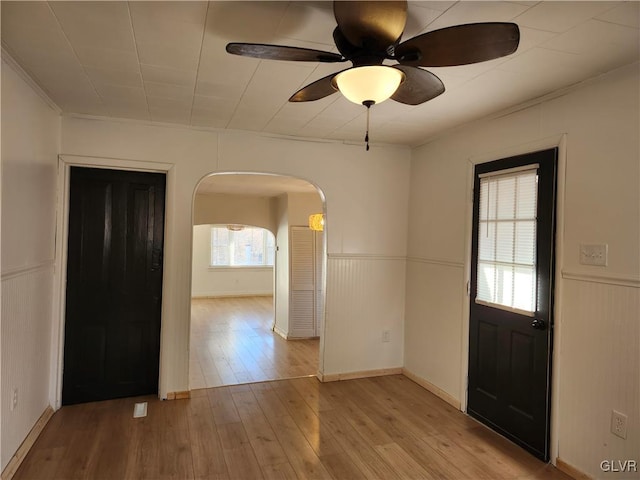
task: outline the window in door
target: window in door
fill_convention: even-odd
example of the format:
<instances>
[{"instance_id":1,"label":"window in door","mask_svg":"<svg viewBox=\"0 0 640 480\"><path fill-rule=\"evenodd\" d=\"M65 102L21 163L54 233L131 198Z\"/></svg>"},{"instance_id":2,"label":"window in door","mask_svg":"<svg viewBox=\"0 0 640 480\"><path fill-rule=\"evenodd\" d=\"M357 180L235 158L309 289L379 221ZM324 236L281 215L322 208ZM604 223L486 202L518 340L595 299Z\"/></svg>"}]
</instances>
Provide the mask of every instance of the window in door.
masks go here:
<instances>
[{"instance_id":1,"label":"window in door","mask_svg":"<svg viewBox=\"0 0 640 480\"><path fill-rule=\"evenodd\" d=\"M536 241L537 165L530 165L527 169L482 175L480 179L478 242L477 293L476 302L498 308L509 309L532 315L536 309Z\"/></svg>"}]
</instances>

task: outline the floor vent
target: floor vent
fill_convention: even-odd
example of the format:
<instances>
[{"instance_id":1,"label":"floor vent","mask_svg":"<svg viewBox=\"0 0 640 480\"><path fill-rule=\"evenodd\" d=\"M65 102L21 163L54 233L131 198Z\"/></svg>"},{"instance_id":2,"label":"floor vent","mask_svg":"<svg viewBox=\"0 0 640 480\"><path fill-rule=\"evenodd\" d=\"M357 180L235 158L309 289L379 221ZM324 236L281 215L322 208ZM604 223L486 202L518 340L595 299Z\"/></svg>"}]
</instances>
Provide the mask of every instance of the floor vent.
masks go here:
<instances>
[{"instance_id":1,"label":"floor vent","mask_svg":"<svg viewBox=\"0 0 640 480\"><path fill-rule=\"evenodd\" d=\"M146 417L147 415L147 402L144 402L140 403L135 403L134 407L133 418L137 418Z\"/></svg>"}]
</instances>

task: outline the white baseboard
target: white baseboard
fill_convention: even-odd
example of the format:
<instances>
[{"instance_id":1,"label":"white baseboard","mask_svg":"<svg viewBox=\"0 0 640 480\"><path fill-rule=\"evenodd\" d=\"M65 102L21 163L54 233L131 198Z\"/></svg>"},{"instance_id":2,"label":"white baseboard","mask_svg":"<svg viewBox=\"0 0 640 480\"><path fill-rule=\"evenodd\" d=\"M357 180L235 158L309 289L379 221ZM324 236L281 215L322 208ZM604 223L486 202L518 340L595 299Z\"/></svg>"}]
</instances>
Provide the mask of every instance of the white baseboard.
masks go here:
<instances>
[{"instance_id":1,"label":"white baseboard","mask_svg":"<svg viewBox=\"0 0 640 480\"><path fill-rule=\"evenodd\" d=\"M556 468L564 473L568 475L576 480L593 480L593 478L572 465L566 462L558 457L555 464Z\"/></svg>"},{"instance_id":2,"label":"white baseboard","mask_svg":"<svg viewBox=\"0 0 640 480\"><path fill-rule=\"evenodd\" d=\"M8 463L2 473L0 477L3 480L10 480L15 474L24 459L36 441L39 436L54 413L53 408L49 405L39 418L27 436Z\"/></svg>"},{"instance_id":3,"label":"white baseboard","mask_svg":"<svg viewBox=\"0 0 640 480\"><path fill-rule=\"evenodd\" d=\"M227 298L232 298L255 297L272 297L274 292L244 293L239 293L231 292L229 293L201 294L192 294L192 299L204 299Z\"/></svg>"},{"instance_id":4,"label":"white baseboard","mask_svg":"<svg viewBox=\"0 0 640 480\"><path fill-rule=\"evenodd\" d=\"M403 368L401 373L408 378L432 393L446 402L458 410L462 409L461 408L461 402L457 399L445 391L423 378L404 368Z\"/></svg>"},{"instance_id":5,"label":"white baseboard","mask_svg":"<svg viewBox=\"0 0 640 480\"><path fill-rule=\"evenodd\" d=\"M331 374L326 374L318 373L318 377L321 382L329 382L347 380L371 377L391 375L402 374L402 367L397 367L395 368L379 369L375 370L359 371L341 373Z\"/></svg>"},{"instance_id":6,"label":"white baseboard","mask_svg":"<svg viewBox=\"0 0 640 480\"><path fill-rule=\"evenodd\" d=\"M286 340L288 340L289 339L288 334L279 328L278 326L274 325L273 328L273 332L277 334Z\"/></svg>"}]
</instances>

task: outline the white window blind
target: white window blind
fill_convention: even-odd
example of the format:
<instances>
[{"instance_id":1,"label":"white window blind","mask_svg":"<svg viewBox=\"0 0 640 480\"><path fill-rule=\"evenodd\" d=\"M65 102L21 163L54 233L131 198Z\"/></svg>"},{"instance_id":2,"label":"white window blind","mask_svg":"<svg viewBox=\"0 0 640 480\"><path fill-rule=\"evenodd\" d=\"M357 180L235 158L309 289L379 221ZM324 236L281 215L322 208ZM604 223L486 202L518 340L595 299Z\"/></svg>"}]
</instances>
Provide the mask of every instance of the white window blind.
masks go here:
<instances>
[{"instance_id":1,"label":"white window blind","mask_svg":"<svg viewBox=\"0 0 640 480\"><path fill-rule=\"evenodd\" d=\"M537 205L537 170L534 165L532 169L484 176L480 177L480 195L478 241L477 288L476 302L496 305L512 309L533 313L536 309L536 227Z\"/></svg>"},{"instance_id":2,"label":"white window blind","mask_svg":"<svg viewBox=\"0 0 640 480\"><path fill-rule=\"evenodd\" d=\"M238 230L231 230L226 226L211 226L211 266L272 266L274 262L275 240L273 234L266 229L254 227L243 227Z\"/></svg>"}]
</instances>

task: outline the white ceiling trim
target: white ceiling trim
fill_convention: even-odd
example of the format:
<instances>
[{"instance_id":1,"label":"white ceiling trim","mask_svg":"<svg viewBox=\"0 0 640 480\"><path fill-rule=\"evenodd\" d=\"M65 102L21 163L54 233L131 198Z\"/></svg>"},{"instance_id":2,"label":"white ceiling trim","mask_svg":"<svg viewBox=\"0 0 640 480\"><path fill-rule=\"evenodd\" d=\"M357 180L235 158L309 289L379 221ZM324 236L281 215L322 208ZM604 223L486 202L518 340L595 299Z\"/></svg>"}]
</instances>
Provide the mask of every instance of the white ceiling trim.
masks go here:
<instances>
[{"instance_id":1,"label":"white ceiling trim","mask_svg":"<svg viewBox=\"0 0 640 480\"><path fill-rule=\"evenodd\" d=\"M59 115L63 114L62 110L49 96L33 79L17 62L9 52L3 42L1 49L1 58L4 63L15 71L46 103L51 108Z\"/></svg>"},{"instance_id":2,"label":"white ceiling trim","mask_svg":"<svg viewBox=\"0 0 640 480\"><path fill-rule=\"evenodd\" d=\"M640 68L640 61L630 64L624 65L612 70L559 89L541 96L490 114L481 118L466 122L444 130L430 137L423 142L412 146L411 148L418 148L427 144L431 143L452 133L490 120L494 120L535 106L566 95L570 93L583 88L600 82L605 78L611 75L616 75L616 72L622 71L626 69Z\"/></svg>"}]
</instances>

